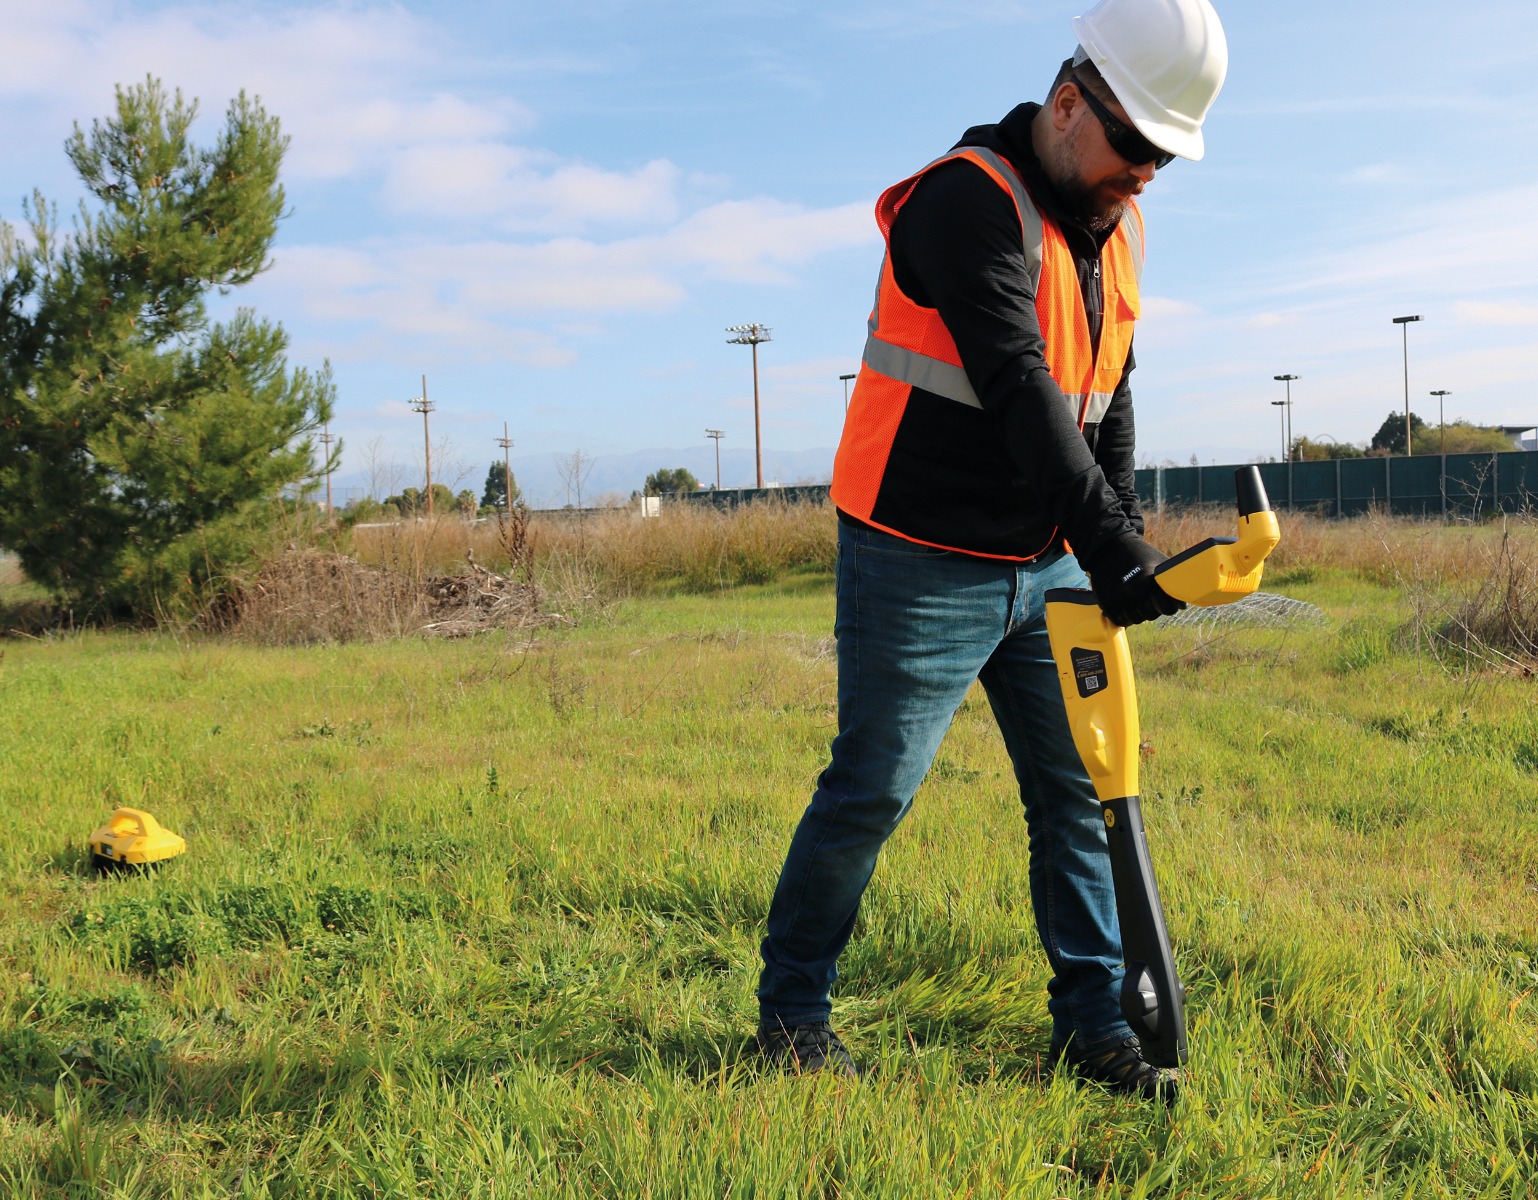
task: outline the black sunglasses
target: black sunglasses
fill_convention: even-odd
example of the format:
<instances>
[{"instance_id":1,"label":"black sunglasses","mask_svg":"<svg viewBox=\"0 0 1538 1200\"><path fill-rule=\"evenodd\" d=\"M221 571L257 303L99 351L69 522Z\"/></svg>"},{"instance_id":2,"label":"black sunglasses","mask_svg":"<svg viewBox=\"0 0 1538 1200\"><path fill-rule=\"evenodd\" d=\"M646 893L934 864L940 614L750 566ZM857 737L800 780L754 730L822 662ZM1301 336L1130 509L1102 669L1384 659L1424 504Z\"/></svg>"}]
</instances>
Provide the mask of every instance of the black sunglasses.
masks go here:
<instances>
[{"instance_id":1,"label":"black sunglasses","mask_svg":"<svg viewBox=\"0 0 1538 1200\"><path fill-rule=\"evenodd\" d=\"M1169 165L1177 156L1156 146L1134 128L1115 117L1077 77L1069 75L1070 81L1075 84L1084 99L1101 124L1107 142L1118 155L1134 166L1152 163L1156 170Z\"/></svg>"}]
</instances>

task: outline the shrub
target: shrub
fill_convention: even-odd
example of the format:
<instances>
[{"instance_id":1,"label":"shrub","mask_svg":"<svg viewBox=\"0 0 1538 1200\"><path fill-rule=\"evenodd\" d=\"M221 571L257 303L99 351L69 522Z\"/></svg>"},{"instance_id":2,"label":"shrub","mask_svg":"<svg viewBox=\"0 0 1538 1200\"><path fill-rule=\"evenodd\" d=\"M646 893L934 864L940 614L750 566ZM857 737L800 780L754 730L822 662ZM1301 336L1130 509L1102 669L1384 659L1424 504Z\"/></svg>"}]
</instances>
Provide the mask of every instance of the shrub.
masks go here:
<instances>
[{"instance_id":1,"label":"shrub","mask_svg":"<svg viewBox=\"0 0 1538 1200\"><path fill-rule=\"evenodd\" d=\"M110 901L102 907L77 913L70 922L70 930L79 941L104 947L123 956L124 964L154 975L209 955L217 954L229 948L228 931L218 919L176 900L165 901L158 898L124 897Z\"/></svg>"},{"instance_id":2,"label":"shrub","mask_svg":"<svg viewBox=\"0 0 1538 1200\"><path fill-rule=\"evenodd\" d=\"M1521 550L1509 529L1503 531L1498 550L1483 556L1484 571L1463 594L1439 632L1442 638L1477 658L1496 664L1517 665L1529 673L1538 665L1538 561Z\"/></svg>"},{"instance_id":3,"label":"shrub","mask_svg":"<svg viewBox=\"0 0 1538 1200\"><path fill-rule=\"evenodd\" d=\"M317 914L321 925L327 930L339 934L366 933L372 930L378 919L381 907L378 895L371 888L333 884L322 890L317 897Z\"/></svg>"},{"instance_id":4,"label":"shrub","mask_svg":"<svg viewBox=\"0 0 1538 1200\"><path fill-rule=\"evenodd\" d=\"M16 1080L34 1076L56 1076L64 1065L56 1049L48 1039L31 1027L20 1025L0 1029L0 1079Z\"/></svg>"},{"instance_id":5,"label":"shrub","mask_svg":"<svg viewBox=\"0 0 1538 1200\"><path fill-rule=\"evenodd\" d=\"M238 944L253 946L276 940L292 943L297 939L302 921L302 914L293 899L291 889L270 885L237 885L221 890L216 902L217 909L232 939Z\"/></svg>"}]
</instances>

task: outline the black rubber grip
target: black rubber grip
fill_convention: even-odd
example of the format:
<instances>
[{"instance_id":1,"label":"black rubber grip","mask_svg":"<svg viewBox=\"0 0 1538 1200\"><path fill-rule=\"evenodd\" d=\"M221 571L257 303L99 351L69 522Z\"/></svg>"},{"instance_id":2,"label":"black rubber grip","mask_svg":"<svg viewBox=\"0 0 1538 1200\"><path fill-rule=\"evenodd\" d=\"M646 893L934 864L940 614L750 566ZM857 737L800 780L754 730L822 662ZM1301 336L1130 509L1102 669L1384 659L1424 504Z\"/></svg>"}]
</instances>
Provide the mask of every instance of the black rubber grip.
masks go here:
<instances>
[{"instance_id":1,"label":"black rubber grip","mask_svg":"<svg viewBox=\"0 0 1538 1200\"><path fill-rule=\"evenodd\" d=\"M1239 516L1244 517L1259 512L1270 511L1272 507L1269 501L1258 466L1250 465L1236 470L1235 480Z\"/></svg>"},{"instance_id":2,"label":"black rubber grip","mask_svg":"<svg viewBox=\"0 0 1538 1200\"><path fill-rule=\"evenodd\" d=\"M1045 595L1045 603L1067 603L1083 605L1095 605L1099 604L1092 590L1080 588L1054 588L1048 590Z\"/></svg>"}]
</instances>

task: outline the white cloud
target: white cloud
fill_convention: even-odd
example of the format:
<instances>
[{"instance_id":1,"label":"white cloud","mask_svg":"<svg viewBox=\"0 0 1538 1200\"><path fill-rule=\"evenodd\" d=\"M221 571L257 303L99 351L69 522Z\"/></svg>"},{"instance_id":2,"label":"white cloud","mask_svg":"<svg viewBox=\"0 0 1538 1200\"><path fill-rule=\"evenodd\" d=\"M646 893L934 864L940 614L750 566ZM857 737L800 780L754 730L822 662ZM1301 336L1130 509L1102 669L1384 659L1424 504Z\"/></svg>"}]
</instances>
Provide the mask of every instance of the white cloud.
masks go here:
<instances>
[{"instance_id":1,"label":"white cloud","mask_svg":"<svg viewBox=\"0 0 1538 1200\"><path fill-rule=\"evenodd\" d=\"M1538 275L1538 229L1526 217L1538 203L1538 184L1480 191L1410 208L1383 233L1369 232L1350 238L1347 230L1336 231L1332 252L1311 261L1287 262L1287 281L1271 289L1275 294L1304 293L1361 304L1364 299L1385 293L1404 303L1406 297L1447 297L1465 288L1483 293L1505 287L1531 290Z\"/></svg>"},{"instance_id":2,"label":"white cloud","mask_svg":"<svg viewBox=\"0 0 1538 1200\"><path fill-rule=\"evenodd\" d=\"M1395 163L1362 164L1344 175L1344 182L1354 185L1371 186L1382 186L1407 184L1413 181L1415 175L1402 165Z\"/></svg>"},{"instance_id":3,"label":"white cloud","mask_svg":"<svg viewBox=\"0 0 1538 1200\"><path fill-rule=\"evenodd\" d=\"M765 376L787 383L811 384L820 390L832 386L835 390L841 387L837 380L840 375L857 370L859 365L858 355L845 357L823 357L792 362L765 364Z\"/></svg>"},{"instance_id":4,"label":"white cloud","mask_svg":"<svg viewBox=\"0 0 1538 1200\"><path fill-rule=\"evenodd\" d=\"M1497 303L1485 301L1465 301L1457 301L1453 307L1455 317L1461 321L1487 326L1502 326L1513 327L1538 326L1538 305L1517 303Z\"/></svg>"},{"instance_id":5,"label":"white cloud","mask_svg":"<svg viewBox=\"0 0 1538 1200\"><path fill-rule=\"evenodd\" d=\"M1204 311L1199 305L1174 298L1148 294L1143 294L1141 298L1141 319L1145 320L1175 319L1202 315Z\"/></svg>"},{"instance_id":6,"label":"white cloud","mask_svg":"<svg viewBox=\"0 0 1538 1200\"><path fill-rule=\"evenodd\" d=\"M463 82L481 72L476 49L454 46L427 11L371 0L310 7L192 3L160 8L117 0L55 0L45 5L0 0L0 22L7 28L8 68L0 74L0 100L42 116L19 135L36 139L36 153L12 141L12 155L41 159L80 115L108 113L113 86L153 76L203 102L204 138L238 90L259 96L292 140L284 171L292 204L323 222L338 211L334 197L345 196L357 219L339 241L316 231L305 244L277 243L271 269L240 302L310 318L298 338L306 353L389 361L449 354L547 366L568 365L597 320L618 313L659 313L678 307L703 280L753 285L790 285L800 269L825 254L878 242L867 202L817 209L771 197L732 198L730 181L659 157L617 165L581 160L530 144L536 118L508 95L470 93Z\"/></svg>"},{"instance_id":7,"label":"white cloud","mask_svg":"<svg viewBox=\"0 0 1538 1200\"><path fill-rule=\"evenodd\" d=\"M1302 319L1296 312L1273 312L1269 311L1251 315L1245 320L1245 324L1248 328L1256 330L1264 330L1296 325L1300 323Z\"/></svg>"},{"instance_id":8,"label":"white cloud","mask_svg":"<svg viewBox=\"0 0 1538 1200\"><path fill-rule=\"evenodd\" d=\"M609 171L579 163L561 163L551 156L495 142L439 143L410 147L395 156L384 184L384 202L395 211L463 220L480 218L498 227L519 232L577 232L597 226L644 227L667 223L678 216L681 171L672 163L659 159L629 173Z\"/></svg>"},{"instance_id":9,"label":"white cloud","mask_svg":"<svg viewBox=\"0 0 1538 1200\"><path fill-rule=\"evenodd\" d=\"M524 109L510 101L495 105L473 104L453 96L436 95L413 104L389 97L315 97L312 107L298 111L297 119L289 118L280 100L269 106L284 116L285 128L292 128L294 141L288 165L298 177L338 178L381 161L398 172L402 158L443 143L454 144L458 139L484 138L526 127L533 119Z\"/></svg>"},{"instance_id":10,"label":"white cloud","mask_svg":"<svg viewBox=\"0 0 1538 1200\"><path fill-rule=\"evenodd\" d=\"M352 246L296 246L280 249L262 286L280 293L280 303L341 327L374 347L374 335L489 347L491 354L537 365L558 365L571 357L556 340L565 329L540 334L536 340L511 332L521 323L540 323L554 314L653 313L673 308L686 297L691 279L698 276L758 283L785 283L793 278L787 269L827 252L872 241L863 204L820 211L763 199L719 204L697 212L660 235L603 242L569 237L530 243L490 240L400 244L380 240Z\"/></svg>"},{"instance_id":11,"label":"white cloud","mask_svg":"<svg viewBox=\"0 0 1538 1200\"><path fill-rule=\"evenodd\" d=\"M606 245L570 238L530 245L492 242L422 246L395 257L405 276L422 280L426 287L438 280L438 291L479 310L508 314L535 314L556 311L591 313L652 310L671 306L683 298L684 290L638 242L623 242Z\"/></svg>"},{"instance_id":12,"label":"white cloud","mask_svg":"<svg viewBox=\"0 0 1538 1200\"><path fill-rule=\"evenodd\" d=\"M717 203L686 218L662 240L669 256L701 267L709 277L747 283L784 283L792 279L786 267L805 263L827 252L874 243L879 239L866 202L818 210L769 198Z\"/></svg>"},{"instance_id":13,"label":"white cloud","mask_svg":"<svg viewBox=\"0 0 1538 1200\"><path fill-rule=\"evenodd\" d=\"M71 0L40 5L2 0L0 18L6 28L7 66L0 74L0 96L41 102L57 114L61 130L80 113L104 113L115 85L133 83L150 74L204 102L206 115L216 115L239 90L259 96L293 139L285 170L290 179L339 177L376 162L396 148L431 140L484 138L527 128L530 114L513 101L475 102L437 91L411 98L406 81L430 75L450 59L449 50L436 25L393 5L344 6L256 12L229 6L197 5L145 13L101 0Z\"/></svg>"},{"instance_id":14,"label":"white cloud","mask_svg":"<svg viewBox=\"0 0 1538 1200\"><path fill-rule=\"evenodd\" d=\"M997 26L1016 31L1052 21L1054 15L1040 11L1042 6L1022 3L1018 0L922 0L901 5L861 3L830 6L825 18L833 28L851 31L867 36L879 36L911 41L956 29L976 29L981 26Z\"/></svg>"}]
</instances>

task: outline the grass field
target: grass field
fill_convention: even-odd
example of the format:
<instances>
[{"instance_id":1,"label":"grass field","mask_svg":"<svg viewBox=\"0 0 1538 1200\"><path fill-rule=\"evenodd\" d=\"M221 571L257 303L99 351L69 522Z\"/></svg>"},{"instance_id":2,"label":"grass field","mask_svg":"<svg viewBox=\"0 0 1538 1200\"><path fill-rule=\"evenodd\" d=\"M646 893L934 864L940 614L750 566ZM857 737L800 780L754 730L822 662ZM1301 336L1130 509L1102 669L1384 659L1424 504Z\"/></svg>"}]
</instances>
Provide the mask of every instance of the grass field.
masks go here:
<instances>
[{"instance_id":1,"label":"grass field","mask_svg":"<svg viewBox=\"0 0 1538 1200\"><path fill-rule=\"evenodd\" d=\"M835 1022L876 1073L862 1084L760 1075L739 1053L755 1019L756 946L773 879L834 727L830 582L815 572L712 594L634 597L585 611L577 624L465 640L279 649L149 634L84 634L0 642L0 1197L1012 1197L1529 1196L1538 1180L1538 720L1531 678L1434 656L1402 633L1427 601L1383 564L1320 565L1294 553L1267 586L1321 606L1326 622L1279 630L1134 629L1143 717L1145 812L1190 1004L1192 1058L1185 1095L1172 1111L1111 1097L1046 1070L1045 973L1029 914L1024 832L1004 755L980 692L969 698L871 888L835 1000ZM188 853L151 878L93 878L83 841L117 803L144 806L188 839Z\"/></svg>"}]
</instances>

